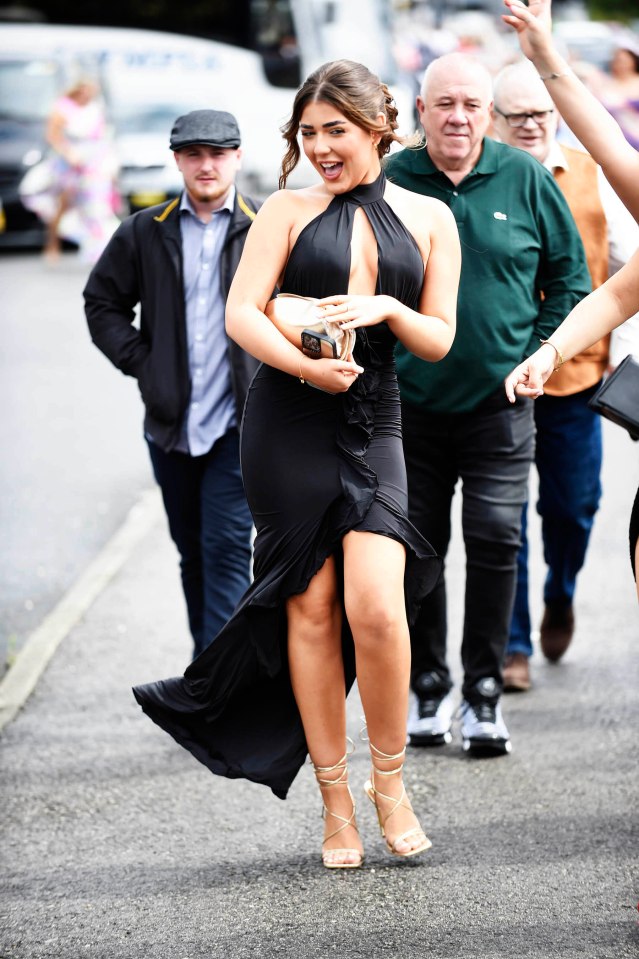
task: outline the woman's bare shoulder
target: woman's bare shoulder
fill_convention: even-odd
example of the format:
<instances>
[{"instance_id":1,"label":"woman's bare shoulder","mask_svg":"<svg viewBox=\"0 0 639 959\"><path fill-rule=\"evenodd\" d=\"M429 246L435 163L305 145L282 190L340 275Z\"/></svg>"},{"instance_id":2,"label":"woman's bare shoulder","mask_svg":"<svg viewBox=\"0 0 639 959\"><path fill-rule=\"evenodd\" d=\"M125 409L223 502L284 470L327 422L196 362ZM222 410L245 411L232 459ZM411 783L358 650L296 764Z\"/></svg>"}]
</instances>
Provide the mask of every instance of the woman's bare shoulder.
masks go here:
<instances>
[{"instance_id":1,"label":"woman's bare shoulder","mask_svg":"<svg viewBox=\"0 0 639 959\"><path fill-rule=\"evenodd\" d=\"M432 237L446 229L456 228L454 217L448 206L442 201L436 198L415 193L407 190L392 183L388 183L385 192L385 199L419 244L429 247Z\"/></svg>"},{"instance_id":2,"label":"woman's bare shoulder","mask_svg":"<svg viewBox=\"0 0 639 959\"><path fill-rule=\"evenodd\" d=\"M286 231L289 238L289 249L293 246L297 238L306 225L322 213L331 199L323 189L314 186L298 189L284 189L271 194L263 204L258 214L261 226L268 229L275 227L281 231Z\"/></svg>"},{"instance_id":3,"label":"woman's bare shoulder","mask_svg":"<svg viewBox=\"0 0 639 959\"><path fill-rule=\"evenodd\" d=\"M262 208L284 211L288 210L299 212L319 206L326 205L327 195L315 186L296 189L282 189L274 192L264 201Z\"/></svg>"},{"instance_id":4,"label":"woman's bare shoulder","mask_svg":"<svg viewBox=\"0 0 639 959\"><path fill-rule=\"evenodd\" d=\"M449 209L445 203L437 198L416 193L399 186L393 182L388 182L385 191L385 199L397 210L395 212L417 210L421 216L425 213L436 217L445 217L451 215Z\"/></svg>"}]
</instances>

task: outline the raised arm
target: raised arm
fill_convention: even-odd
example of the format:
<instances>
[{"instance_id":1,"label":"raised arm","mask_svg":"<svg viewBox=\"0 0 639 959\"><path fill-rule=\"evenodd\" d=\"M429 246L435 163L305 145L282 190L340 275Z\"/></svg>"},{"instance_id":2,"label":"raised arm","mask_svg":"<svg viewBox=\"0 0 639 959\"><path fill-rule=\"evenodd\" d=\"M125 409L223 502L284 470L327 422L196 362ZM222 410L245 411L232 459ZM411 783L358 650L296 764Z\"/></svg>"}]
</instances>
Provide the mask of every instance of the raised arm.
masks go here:
<instances>
[{"instance_id":1,"label":"raised arm","mask_svg":"<svg viewBox=\"0 0 639 959\"><path fill-rule=\"evenodd\" d=\"M551 0L530 0L528 7L518 0L503 0L511 12L502 19L517 31L522 52L533 62L565 121L584 147L601 166L607 178L635 219L639 220L639 154L626 140L618 124L601 103L576 76L554 46L551 31Z\"/></svg>"}]
</instances>

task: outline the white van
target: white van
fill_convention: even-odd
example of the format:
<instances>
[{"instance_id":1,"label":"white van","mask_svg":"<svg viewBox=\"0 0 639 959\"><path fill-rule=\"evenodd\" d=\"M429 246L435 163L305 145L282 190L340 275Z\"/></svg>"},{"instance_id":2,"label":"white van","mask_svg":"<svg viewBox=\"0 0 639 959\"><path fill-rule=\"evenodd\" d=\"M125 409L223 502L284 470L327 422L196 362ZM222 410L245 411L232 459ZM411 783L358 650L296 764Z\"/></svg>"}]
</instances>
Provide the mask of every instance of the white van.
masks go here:
<instances>
[{"instance_id":1,"label":"white van","mask_svg":"<svg viewBox=\"0 0 639 959\"><path fill-rule=\"evenodd\" d=\"M79 74L88 74L99 80L114 133L117 157L121 167L120 188L131 210L176 194L182 182L169 149L169 134L174 118L190 110L205 107L229 110L236 115L242 129L245 154L245 179L254 191L269 192L276 184L281 151L278 127L290 106L288 90L271 88L266 81L259 55L229 45L178 35L126 29L32 24L0 25L0 187L5 219L5 240L16 231L37 230L39 225L19 204L18 185L28 168L39 161L45 151L44 126L54 98Z\"/></svg>"},{"instance_id":2,"label":"white van","mask_svg":"<svg viewBox=\"0 0 639 959\"><path fill-rule=\"evenodd\" d=\"M113 128L120 169L119 186L132 211L178 193L181 183L168 143L172 121L179 115L198 108L225 109L237 116L241 131L244 158L240 187L261 197L276 189L283 146L279 129L290 113L294 94L292 88L274 85L265 70L265 61L259 53L234 46L183 35L132 29L34 24L0 24L0 193L5 215L5 240L17 230L25 230L25 209L20 207L16 187L30 166L39 161L45 149L43 135L45 120L54 99L75 74L92 74L101 85ZM303 75L325 60L347 55L380 71L379 57L389 58L388 32L381 43L380 0L352 0L348 3L333 3L331 17L326 18L327 3L291 2L296 18L296 52ZM394 90L408 133L413 119L408 88ZM291 186L301 186L313 179L309 167L302 162L289 181ZM0 246L3 241L0 216ZM361 19L368 9L369 20Z\"/></svg>"}]
</instances>

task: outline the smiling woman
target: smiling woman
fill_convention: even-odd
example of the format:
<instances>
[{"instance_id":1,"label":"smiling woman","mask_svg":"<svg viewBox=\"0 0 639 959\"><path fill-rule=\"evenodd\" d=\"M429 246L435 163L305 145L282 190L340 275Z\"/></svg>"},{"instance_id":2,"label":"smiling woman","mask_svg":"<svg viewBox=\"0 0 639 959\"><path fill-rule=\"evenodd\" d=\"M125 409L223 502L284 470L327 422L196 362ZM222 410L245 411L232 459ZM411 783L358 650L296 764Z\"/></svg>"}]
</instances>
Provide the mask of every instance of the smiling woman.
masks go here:
<instances>
[{"instance_id":1,"label":"smiling woman","mask_svg":"<svg viewBox=\"0 0 639 959\"><path fill-rule=\"evenodd\" d=\"M396 110L387 88L361 64L339 60L317 69L299 90L284 134L287 144L280 181L282 187L300 158L299 136L319 183L300 190L281 189L267 200L253 223L227 302L227 331L236 341L263 362L250 387L242 427L242 474L256 529L253 582L225 628L181 678L136 688L136 697L146 712L215 773L262 782L283 798L309 750L323 798L325 823L322 859L327 868L355 868L364 858L347 777L345 696L356 675L369 730L372 770L366 791L375 808L390 853L411 857L431 846L409 803L401 776L405 747L410 652L406 606L412 615L439 575L439 558L409 522L394 347L398 339L421 356L436 361L445 355L453 340L460 253L454 218L443 203L409 194L386 181L379 162L396 138ZM317 350L313 359L281 333L264 312L275 286L285 293L317 298L317 314L356 334L353 353L343 360Z\"/></svg>"}]
</instances>

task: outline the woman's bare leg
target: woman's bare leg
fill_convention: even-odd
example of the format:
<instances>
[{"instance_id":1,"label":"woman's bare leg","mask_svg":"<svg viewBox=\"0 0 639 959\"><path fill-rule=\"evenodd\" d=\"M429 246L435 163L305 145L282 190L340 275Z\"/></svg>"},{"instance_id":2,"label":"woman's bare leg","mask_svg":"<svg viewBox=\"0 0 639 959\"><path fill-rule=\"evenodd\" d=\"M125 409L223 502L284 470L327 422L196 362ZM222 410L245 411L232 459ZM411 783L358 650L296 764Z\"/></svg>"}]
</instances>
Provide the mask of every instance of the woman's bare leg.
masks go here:
<instances>
[{"instance_id":1,"label":"woman's bare leg","mask_svg":"<svg viewBox=\"0 0 639 959\"><path fill-rule=\"evenodd\" d=\"M410 673L410 640L405 609L404 585L405 549L400 543L387 537L370 533L351 532L344 538L345 592L345 607L355 644L358 687L366 719L370 743L379 751L391 757L402 753L405 747ZM383 794L399 798L402 790L401 758L383 760L377 753L373 758L373 765L383 773L397 768L396 774L379 776L372 782ZM386 836L391 846L399 835L420 826L412 810L403 806L395 809L386 826ZM423 834L416 834L396 843L397 852L405 853L423 844ZM377 796L382 818L392 810L393 804Z\"/></svg>"},{"instance_id":2,"label":"woman's bare leg","mask_svg":"<svg viewBox=\"0 0 639 959\"><path fill-rule=\"evenodd\" d=\"M47 225L47 231L46 242L44 250L45 257L52 260L58 258L60 254L61 246L60 238L58 232L59 225L63 215L69 209L70 203L70 198L67 192L60 193L60 195L56 212L53 218Z\"/></svg>"},{"instance_id":3,"label":"woman's bare leg","mask_svg":"<svg viewBox=\"0 0 639 959\"><path fill-rule=\"evenodd\" d=\"M287 602L288 626L288 657L293 690L301 717L311 759L315 766L327 769L336 765L346 753L345 685L341 641L342 611L337 589L334 559L329 558L311 581L305 593L290 598ZM325 806L337 816L326 815L324 836L329 836L353 814L353 806L342 767L329 772L318 773L318 779L333 781L334 785L320 785ZM330 850L353 850L350 855L335 854L335 862L356 862L363 847L356 828L349 826L325 842L323 849L330 861Z\"/></svg>"}]
</instances>

